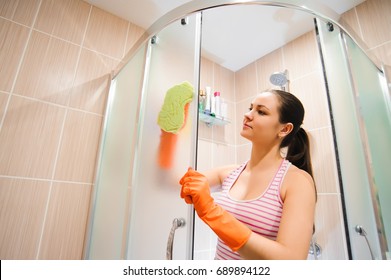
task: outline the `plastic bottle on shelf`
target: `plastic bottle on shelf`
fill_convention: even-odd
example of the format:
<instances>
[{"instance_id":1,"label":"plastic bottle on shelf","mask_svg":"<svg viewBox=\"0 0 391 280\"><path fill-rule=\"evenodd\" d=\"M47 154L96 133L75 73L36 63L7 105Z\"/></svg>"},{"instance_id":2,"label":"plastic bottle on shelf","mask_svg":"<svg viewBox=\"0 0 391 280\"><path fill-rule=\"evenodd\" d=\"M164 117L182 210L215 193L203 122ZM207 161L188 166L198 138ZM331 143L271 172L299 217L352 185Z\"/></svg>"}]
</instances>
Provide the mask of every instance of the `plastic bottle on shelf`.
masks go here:
<instances>
[{"instance_id":1,"label":"plastic bottle on shelf","mask_svg":"<svg viewBox=\"0 0 391 280\"><path fill-rule=\"evenodd\" d=\"M206 114L210 114L211 112L211 100L212 102L211 97L212 99L211 92L211 87L207 86L206 86L205 91L205 102L204 111Z\"/></svg>"},{"instance_id":2,"label":"plastic bottle on shelf","mask_svg":"<svg viewBox=\"0 0 391 280\"><path fill-rule=\"evenodd\" d=\"M221 118L221 103L220 92L217 92L217 90L214 94L214 109L213 114L214 112L215 116Z\"/></svg>"},{"instance_id":3,"label":"plastic bottle on shelf","mask_svg":"<svg viewBox=\"0 0 391 280\"><path fill-rule=\"evenodd\" d=\"M204 112L205 108L205 92L202 90L200 90L199 97L199 110L200 112Z\"/></svg>"}]
</instances>

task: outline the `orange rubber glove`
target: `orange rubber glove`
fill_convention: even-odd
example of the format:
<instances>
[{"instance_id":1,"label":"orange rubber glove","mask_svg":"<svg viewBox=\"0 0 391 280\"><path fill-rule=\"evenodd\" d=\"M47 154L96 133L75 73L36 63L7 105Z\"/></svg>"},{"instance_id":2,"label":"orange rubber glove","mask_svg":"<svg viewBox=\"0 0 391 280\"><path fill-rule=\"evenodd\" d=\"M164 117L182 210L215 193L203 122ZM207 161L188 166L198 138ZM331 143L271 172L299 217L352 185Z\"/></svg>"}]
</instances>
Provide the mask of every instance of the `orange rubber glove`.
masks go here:
<instances>
[{"instance_id":1,"label":"orange rubber glove","mask_svg":"<svg viewBox=\"0 0 391 280\"><path fill-rule=\"evenodd\" d=\"M186 174L181 178L179 183L182 185L181 196L187 204L193 204L196 211L201 220L203 220L217 235L222 240L234 251L239 250L248 240L252 232L249 228L234 217L220 206L216 204L210 194L210 187L205 176L190 168L189 168Z\"/></svg>"}]
</instances>

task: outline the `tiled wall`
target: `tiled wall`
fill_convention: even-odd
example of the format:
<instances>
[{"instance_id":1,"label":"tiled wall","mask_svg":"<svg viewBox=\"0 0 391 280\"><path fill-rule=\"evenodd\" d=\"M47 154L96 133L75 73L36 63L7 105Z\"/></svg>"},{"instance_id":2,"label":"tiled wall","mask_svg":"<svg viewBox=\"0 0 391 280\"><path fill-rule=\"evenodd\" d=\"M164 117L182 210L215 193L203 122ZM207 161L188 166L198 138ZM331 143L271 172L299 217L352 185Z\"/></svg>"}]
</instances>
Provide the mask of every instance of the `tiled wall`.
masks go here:
<instances>
[{"instance_id":1,"label":"tiled wall","mask_svg":"<svg viewBox=\"0 0 391 280\"><path fill-rule=\"evenodd\" d=\"M143 31L140 27L110 14L80 0L23 0L18 1L0 0L0 123L0 259L81 259L89 204L94 175L102 123L110 79L110 73L118 64Z\"/></svg>"},{"instance_id":2,"label":"tiled wall","mask_svg":"<svg viewBox=\"0 0 391 280\"><path fill-rule=\"evenodd\" d=\"M0 0L0 141L0 259L81 259L87 215L93 180L102 122L110 77L108 73L115 67L141 34L143 30L131 23L107 13L80 0L34 0L16 1ZM241 162L248 157L249 145L243 139L237 138L238 130L234 125L241 122L243 108L247 108L250 98L241 94L246 86L255 93L269 86L265 77L275 71L290 70L291 90L299 95L307 109L305 124L313 140L313 161L319 193L316 240L323 248L323 258L347 258L344 250L339 207L339 196L335 173L334 158L329 121L325 117L326 107L319 107L324 101L324 89L319 65L309 62L317 59L313 34L310 33L253 63L235 74L209 61L203 61L201 89L210 84L213 90L219 90L228 104L231 123L226 127L208 127L205 123L200 126L200 148L199 165L206 168L227 163ZM369 52L381 58L386 64L391 65L391 0L368 0L342 16L369 46ZM301 61L304 52L308 58ZM309 57L304 50L311 51Z\"/></svg>"},{"instance_id":3,"label":"tiled wall","mask_svg":"<svg viewBox=\"0 0 391 280\"><path fill-rule=\"evenodd\" d=\"M389 67L391 66L391 9L391 1L387 0L366 0L366 1L347 12L342 15L342 19L355 33L366 45L366 50L371 57L375 57L376 60L381 62ZM388 78L391 82L391 72Z\"/></svg>"}]
</instances>

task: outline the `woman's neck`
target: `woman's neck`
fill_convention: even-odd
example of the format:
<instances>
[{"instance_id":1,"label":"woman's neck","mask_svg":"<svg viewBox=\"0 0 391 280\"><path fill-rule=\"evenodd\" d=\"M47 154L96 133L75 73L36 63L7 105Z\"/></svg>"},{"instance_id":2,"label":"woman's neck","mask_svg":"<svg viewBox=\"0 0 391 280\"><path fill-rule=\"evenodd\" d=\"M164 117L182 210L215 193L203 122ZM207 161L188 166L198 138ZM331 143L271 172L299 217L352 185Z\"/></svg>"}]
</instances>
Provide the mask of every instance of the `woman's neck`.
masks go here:
<instances>
[{"instance_id":1,"label":"woman's neck","mask_svg":"<svg viewBox=\"0 0 391 280\"><path fill-rule=\"evenodd\" d=\"M264 168L271 167L280 163L283 157L282 157L280 153L280 149L278 147L274 147L271 149L266 149L258 148L253 146L252 148L250 160L248 161L247 166L249 169L258 168Z\"/></svg>"}]
</instances>

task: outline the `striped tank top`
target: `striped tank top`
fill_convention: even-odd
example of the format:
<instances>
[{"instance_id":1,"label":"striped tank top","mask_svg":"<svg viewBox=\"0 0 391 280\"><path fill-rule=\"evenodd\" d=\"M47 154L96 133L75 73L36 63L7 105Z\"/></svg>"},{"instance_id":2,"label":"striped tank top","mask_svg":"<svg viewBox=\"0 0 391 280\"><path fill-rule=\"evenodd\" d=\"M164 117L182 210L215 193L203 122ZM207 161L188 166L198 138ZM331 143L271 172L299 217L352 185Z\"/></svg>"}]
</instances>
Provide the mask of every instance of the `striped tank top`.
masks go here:
<instances>
[{"instance_id":1,"label":"striped tank top","mask_svg":"<svg viewBox=\"0 0 391 280\"><path fill-rule=\"evenodd\" d=\"M275 240L277 236L282 213L283 202L282 202L280 194L280 188L286 173L291 164L288 160L284 159L281 163L279 168L266 190L257 198L250 200L236 200L230 197L229 191L246 166L247 162L244 163L235 170L231 172L227 178L222 182L222 190L214 195L216 203L221 206L227 211L240 221L245 224L254 232L270 239ZM228 260L235 260L242 259L238 253L232 251L222 240L218 239L215 259Z\"/></svg>"}]
</instances>

